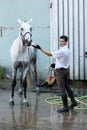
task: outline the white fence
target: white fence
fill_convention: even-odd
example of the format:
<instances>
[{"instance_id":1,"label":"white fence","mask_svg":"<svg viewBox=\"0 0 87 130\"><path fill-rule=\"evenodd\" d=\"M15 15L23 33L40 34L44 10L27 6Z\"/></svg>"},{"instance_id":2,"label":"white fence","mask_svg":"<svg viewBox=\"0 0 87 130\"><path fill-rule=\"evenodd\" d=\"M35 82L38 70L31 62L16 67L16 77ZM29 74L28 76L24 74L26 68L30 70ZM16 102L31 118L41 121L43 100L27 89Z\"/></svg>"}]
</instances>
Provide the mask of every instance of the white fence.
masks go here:
<instances>
[{"instance_id":1,"label":"white fence","mask_svg":"<svg viewBox=\"0 0 87 130\"><path fill-rule=\"evenodd\" d=\"M86 17L87 9L87 0L50 0L50 36L51 46L51 50L55 50L59 45L58 44L59 36L63 34L68 35L69 39L69 47L71 51L71 57L70 74L70 79L87 80L87 60L85 54L86 51L87 53L87 35L87 16Z\"/></svg>"}]
</instances>

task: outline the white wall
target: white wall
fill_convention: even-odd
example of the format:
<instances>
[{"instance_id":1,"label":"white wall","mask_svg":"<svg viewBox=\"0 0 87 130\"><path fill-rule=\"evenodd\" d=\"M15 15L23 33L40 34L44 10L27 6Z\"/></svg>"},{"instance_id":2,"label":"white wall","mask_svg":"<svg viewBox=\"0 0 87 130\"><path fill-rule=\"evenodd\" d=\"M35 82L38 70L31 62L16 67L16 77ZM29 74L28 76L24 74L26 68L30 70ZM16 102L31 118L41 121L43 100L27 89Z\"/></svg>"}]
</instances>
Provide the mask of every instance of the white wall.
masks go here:
<instances>
[{"instance_id":1,"label":"white wall","mask_svg":"<svg viewBox=\"0 0 87 130\"><path fill-rule=\"evenodd\" d=\"M49 9L49 5L50 1L48 0L14 0L16 1L10 0L0 0L0 27L5 27L7 28L3 28L2 33L2 38L1 35L1 29L0 32L0 65L6 67L8 70L11 69L11 62L9 52L9 50L13 41L15 40L19 33L18 27L20 27L20 26L17 20L19 18L22 20L27 20L31 18L32 16L33 22L32 20L33 33L32 31L33 42L37 43L38 44L44 48L48 50L50 50L50 42L49 38L50 34L49 24L50 16ZM37 62L38 74L40 78L45 78L48 72L49 64L50 59L46 56L45 56L41 53L38 50L37 55Z\"/></svg>"}]
</instances>

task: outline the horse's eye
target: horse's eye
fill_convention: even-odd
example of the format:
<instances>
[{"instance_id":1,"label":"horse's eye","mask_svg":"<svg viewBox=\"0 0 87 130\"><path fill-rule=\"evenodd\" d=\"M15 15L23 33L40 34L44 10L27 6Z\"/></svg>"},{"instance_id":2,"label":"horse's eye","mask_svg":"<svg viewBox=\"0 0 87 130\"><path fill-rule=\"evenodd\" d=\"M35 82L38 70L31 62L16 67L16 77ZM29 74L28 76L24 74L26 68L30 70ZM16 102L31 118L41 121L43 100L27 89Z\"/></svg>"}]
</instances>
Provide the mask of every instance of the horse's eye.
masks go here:
<instances>
[{"instance_id":1,"label":"horse's eye","mask_svg":"<svg viewBox=\"0 0 87 130\"><path fill-rule=\"evenodd\" d=\"M21 31L23 31L23 28L21 28Z\"/></svg>"}]
</instances>

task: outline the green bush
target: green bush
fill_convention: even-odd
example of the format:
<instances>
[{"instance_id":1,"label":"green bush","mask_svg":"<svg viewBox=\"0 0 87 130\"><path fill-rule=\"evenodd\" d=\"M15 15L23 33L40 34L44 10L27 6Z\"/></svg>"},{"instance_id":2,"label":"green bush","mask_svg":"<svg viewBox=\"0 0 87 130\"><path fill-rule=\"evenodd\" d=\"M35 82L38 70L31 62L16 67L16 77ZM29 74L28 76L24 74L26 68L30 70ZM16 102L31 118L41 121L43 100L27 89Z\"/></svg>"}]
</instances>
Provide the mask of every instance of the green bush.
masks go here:
<instances>
[{"instance_id":1,"label":"green bush","mask_svg":"<svg viewBox=\"0 0 87 130\"><path fill-rule=\"evenodd\" d=\"M0 66L0 79L3 79L5 71L5 67Z\"/></svg>"},{"instance_id":2,"label":"green bush","mask_svg":"<svg viewBox=\"0 0 87 130\"><path fill-rule=\"evenodd\" d=\"M74 86L79 87L83 86L83 82L78 80L73 80L72 83Z\"/></svg>"}]
</instances>

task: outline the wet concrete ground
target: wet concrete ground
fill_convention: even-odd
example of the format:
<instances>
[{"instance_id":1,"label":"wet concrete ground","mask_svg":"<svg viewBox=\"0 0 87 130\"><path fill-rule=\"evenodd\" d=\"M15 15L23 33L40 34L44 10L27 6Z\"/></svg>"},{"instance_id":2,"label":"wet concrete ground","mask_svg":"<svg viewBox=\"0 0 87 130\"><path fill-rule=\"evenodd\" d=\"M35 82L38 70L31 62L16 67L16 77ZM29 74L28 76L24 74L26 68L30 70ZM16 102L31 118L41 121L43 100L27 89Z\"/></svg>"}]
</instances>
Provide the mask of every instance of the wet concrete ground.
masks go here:
<instances>
[{"instance_id":1,"label":"wet concrete ground","mask_svg":"<svg viewBox=\"0 0 87 130\"><path fill-rule=\"evenodd\" d=\"M16 90L15 92L15 103L14 107L10 107L9 104L10 90L8 90L0 89L0 130L83 130L87 130L87 110L72 110L68 113L62 113L64 114L58 113L57 114L57 110L58 106L51 105L46 103L45 100L46 98L51 97L56 95L56 93L41 93L37 94L36 92L31 92L29 91L27 92L29 104L30 104L29 107L25 108L23 106L22 101L23 99L18 96L18 92Z\"/></svg>"}]
</instances>

